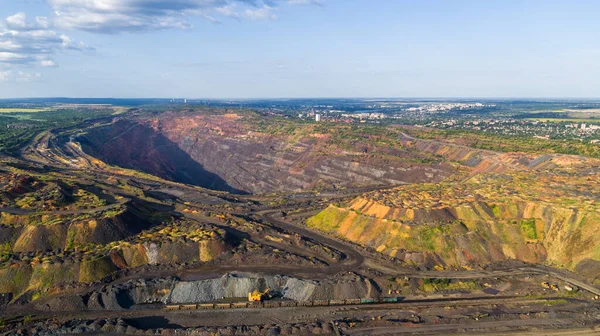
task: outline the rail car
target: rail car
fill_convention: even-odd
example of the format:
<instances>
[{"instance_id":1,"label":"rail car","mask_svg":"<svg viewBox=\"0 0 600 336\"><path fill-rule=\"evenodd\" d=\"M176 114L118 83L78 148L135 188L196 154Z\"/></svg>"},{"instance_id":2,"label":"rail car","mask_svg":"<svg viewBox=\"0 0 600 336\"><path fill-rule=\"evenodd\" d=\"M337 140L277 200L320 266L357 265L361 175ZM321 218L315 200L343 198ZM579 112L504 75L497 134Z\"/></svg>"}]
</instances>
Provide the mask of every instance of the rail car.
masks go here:
<instances>
[{"instance_id":1,"label":"rail car","mask_svg":"<svg viewBox=\"0 0 600 336\"><path fill-rule=\"evenodd\" d=\"M169 311L190 310L214 310L231 309L254 308L270 308L293 307L306 307L329 306L347 305L370 304L393 303L397 303L402 301L403 297L383 297L385 298L373 299L356 299L334 300L293 301L274 301L252 302L215 303L189 304L168 304L164 306L164 309Z\"/></svg>"}]
</instances>

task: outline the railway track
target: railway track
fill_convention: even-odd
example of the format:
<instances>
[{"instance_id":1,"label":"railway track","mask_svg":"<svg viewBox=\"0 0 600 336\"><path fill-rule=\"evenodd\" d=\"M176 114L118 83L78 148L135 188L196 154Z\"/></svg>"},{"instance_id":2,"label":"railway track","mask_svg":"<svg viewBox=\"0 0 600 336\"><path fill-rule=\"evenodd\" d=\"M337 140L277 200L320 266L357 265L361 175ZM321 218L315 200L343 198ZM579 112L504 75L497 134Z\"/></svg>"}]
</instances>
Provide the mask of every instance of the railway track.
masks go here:
<instances>
[{"instance_id":1,"label":"railway track","mask_svg":"<svg viewBox=\"0 0 600 336\"><path fill-rule=\"evenodd\" d=\"M329 306L346 305L370 304L383 303L394 303L399 302L402 298L386 298L384 299L359 299L337 300L326 300L304 301L273 301L251 302L214 303L194 304L166 305L163 309L167 310L208 310L231 309L252 308L256 309L261 308L303 307Z\"/></svg>"},{"instance_id":2,"label":"railway track","mask_svg":"<svg viewBox=\"0 0 600 336\"><path fill-rule=\"evenodd\" d=\"M364 308L369 310L379 308L401 308L430 307L434 305L453 305L462 304L478 306L478 305L501 304L528 304L548 302L561 299L566 300L570 300L562 297L530 298L514 295L497 297L481 296L456 298L456 297L425 299L406 299L403 297L387 297L375 299L356 299L334 300L294 301L274 301L252 302L210 303L184 304L166 304L162 309L166 311L214 310L237 309L254 309L277 308L308 307L341 306L351 306L359 309Z\"/></svg>"}]
</instances>

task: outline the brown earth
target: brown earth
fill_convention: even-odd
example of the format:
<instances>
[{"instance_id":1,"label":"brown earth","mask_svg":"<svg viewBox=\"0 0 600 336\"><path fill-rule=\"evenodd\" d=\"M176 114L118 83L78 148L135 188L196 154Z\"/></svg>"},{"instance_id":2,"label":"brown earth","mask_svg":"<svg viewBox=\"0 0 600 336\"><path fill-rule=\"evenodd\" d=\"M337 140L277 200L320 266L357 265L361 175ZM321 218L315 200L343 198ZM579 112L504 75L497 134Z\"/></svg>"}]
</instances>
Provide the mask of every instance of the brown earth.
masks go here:
<instances>
[{"instance_id":1,"label":"brown earth","mask_svg":"<svg viewBox=\"0 0 600 336\"><path fill-rule=\"evenodd\" d=\"M451 165L438 162L425 163L428 157L413 151L403 150L394 145L376 144L368 137L350 140L344 143L331 140L331 134L313 132L312 125L294 125L294 130L284 134L257 129L256 121L224 115L209 115L191 112L186 114L178 113L166 113L152 119L120 121L105 127L93 129L78 139L87 153L111 164L136 169L172 180L218 190L255 193L325 190L378 185L383 186L439 181L455 172Z\"/></svg>"}]
</instances>

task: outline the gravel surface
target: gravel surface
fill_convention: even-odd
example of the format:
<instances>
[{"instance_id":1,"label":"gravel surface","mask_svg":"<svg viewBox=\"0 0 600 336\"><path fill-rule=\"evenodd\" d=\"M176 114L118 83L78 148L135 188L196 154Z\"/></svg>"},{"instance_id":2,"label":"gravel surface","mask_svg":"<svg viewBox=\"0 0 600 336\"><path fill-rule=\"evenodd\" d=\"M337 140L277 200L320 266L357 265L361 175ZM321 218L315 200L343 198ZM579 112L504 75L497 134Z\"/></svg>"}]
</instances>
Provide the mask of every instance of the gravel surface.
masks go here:
<instances>
[{"instance_id":1,"label":"gravel surface","mask_svg":"<svg viewBox=\"0 0 600 336\"><path fill-rule=\"evenodd\" d=\"M176 283L170 295L170 303L194 303L209 302L225 298L246 298L248 293L257 290L263 291L269 288L271 292L284 298L297 301L363 298L370 296L368 280L353 274L341 276L333 280L321 281L307 280L284 276L261 275L249 273L229 273L220 278L195 281L181 281Z\"/></svg>"}]
</instances>

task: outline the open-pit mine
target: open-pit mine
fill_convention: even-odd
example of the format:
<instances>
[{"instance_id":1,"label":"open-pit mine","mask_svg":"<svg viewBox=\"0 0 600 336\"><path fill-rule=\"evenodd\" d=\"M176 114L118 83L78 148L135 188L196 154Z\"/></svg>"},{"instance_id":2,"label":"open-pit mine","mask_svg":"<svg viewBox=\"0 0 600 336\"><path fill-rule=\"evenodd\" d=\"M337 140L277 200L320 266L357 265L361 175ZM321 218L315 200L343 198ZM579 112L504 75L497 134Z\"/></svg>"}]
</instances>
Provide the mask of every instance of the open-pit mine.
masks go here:
<instances>
[{"instance_id":1,"label":"open-pit mine","mask_svg":"<svg viewBox=\"0 0 600 336\"><path fill-rule=\"evenodd\" d=\"M422 136L419 128L393 124L378 125L303 121L241 108L169 107L145 106L102 113L74 123L43 129L15 152L0 156L0 335L108 334L217 335L432 335L465 334L578 335L595 334L600 321L600 160L589 157L554 153L498 152L439 137Z\"/></svg>"}]
</instances>

